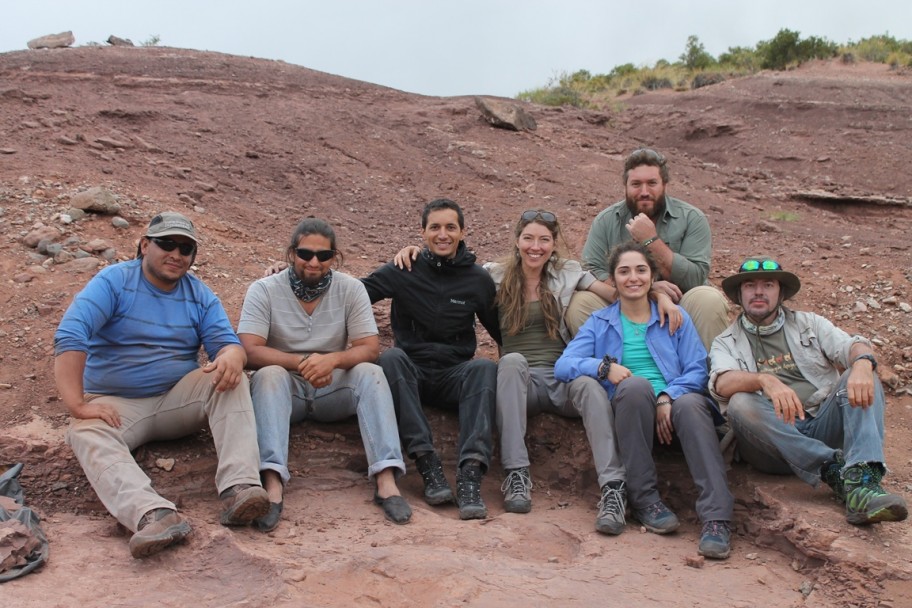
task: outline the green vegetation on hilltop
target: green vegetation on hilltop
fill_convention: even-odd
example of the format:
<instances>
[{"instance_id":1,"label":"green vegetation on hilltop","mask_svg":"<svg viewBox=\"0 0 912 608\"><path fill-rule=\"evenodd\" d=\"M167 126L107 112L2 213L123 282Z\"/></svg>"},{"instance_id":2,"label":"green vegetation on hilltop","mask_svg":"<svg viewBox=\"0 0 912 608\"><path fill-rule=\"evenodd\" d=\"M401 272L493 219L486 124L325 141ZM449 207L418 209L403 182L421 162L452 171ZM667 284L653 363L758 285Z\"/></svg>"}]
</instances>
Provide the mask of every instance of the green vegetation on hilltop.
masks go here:
<instances>
[{"instance_id":1,"label":"green vegetation on hilltop","mask_svg":"<svg viewBox=\"0 0 912 608\"><path fill-rule=\"evenodd\" d=\"M630 63L616 66L607 74L592 74L586 70L559 74L544 87L518 93L517 99L550 106L566 105L598 108L613 104L611 99L627 94L636 94L659 89L689 90L721 82L729 78L751 74L763 69L784 70L814 59L827 59L839 56L847 63L862 60L889 64L894 69L912 66L912 41L898 40L888 34L868 37L841 46L824 38L813 36L802 39L799 32L782 29L771 39L757 43L755 47L731 47L717 58L713 57L695 35L688 36L684 51L674 63L661 59L653 66L637 67Z\"/></svg>"}]
</instances>

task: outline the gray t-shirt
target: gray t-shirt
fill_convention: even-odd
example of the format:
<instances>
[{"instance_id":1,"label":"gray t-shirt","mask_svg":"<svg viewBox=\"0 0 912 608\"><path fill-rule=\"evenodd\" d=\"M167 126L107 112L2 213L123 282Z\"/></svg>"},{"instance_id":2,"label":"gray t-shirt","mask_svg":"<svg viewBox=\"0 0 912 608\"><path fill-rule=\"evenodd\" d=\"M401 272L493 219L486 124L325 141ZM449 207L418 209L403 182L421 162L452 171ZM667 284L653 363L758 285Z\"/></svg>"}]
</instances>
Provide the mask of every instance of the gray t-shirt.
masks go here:
<instances>
[{"instance_id":1,"label":"gray t-shirt","mask_svg":"<svg viewBox=\"0 0 912 608\"><path fill-rule=\"evenodd\" d=\"M301 354L339 352L345 350L350 342L378 334L377 328L369 298L364 287L360 281L344 273L333 271L332 283L310 316L305 312L290 287L288 275L290 268L279 273L256 281L249 288L245 298L238 327L238 333L253 334L266 339L266 346L285 352Z\"/></svg>"}]
</instances>

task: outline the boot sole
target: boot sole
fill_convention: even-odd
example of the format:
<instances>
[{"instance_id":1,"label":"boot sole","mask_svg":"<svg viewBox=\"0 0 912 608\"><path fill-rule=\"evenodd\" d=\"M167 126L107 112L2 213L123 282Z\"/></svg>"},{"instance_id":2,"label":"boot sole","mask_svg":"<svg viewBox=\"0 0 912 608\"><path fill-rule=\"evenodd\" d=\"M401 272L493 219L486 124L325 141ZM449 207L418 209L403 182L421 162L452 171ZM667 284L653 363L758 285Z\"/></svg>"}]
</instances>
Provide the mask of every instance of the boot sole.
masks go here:
<instances>
[{"instance_id":1,"label":"boot sole","mask_svg":"<svg viewBox=\"0 0 912 608\"><path fill-rule=\"evenodd\" d=\"M152 536L142 536L141 532L136 533L130 540L129 547L132 557L136 559L145 558L155 554L172 545L182 541L190 534L191 528L188 522L182 521L181 523L170 527L158 535Z\"/></svg>"},{"instance_id":2,"label":"boot sole","mask_svg":"<svg viewBox=\"0 0 912 608\"><path fill-rule=\"evenodd\" d=\"M895 505L888 505L874 512L870 513L863 512L850 514L845 517L848 523L855 525L863 525L884 522L894 522L906 520L908 513L907 506L897 504Z\"/></svg>"},{"instance_id":3,"label":"boot sole","mask_svg":"<svg viewBox=\"0 0 912 608\"><path fill-rule=\"evenodd\" d=\"M241 491L249 495L239 499L228 509L220 516L220 524L228 526L242 526L250 524L256 519L263 517L269 512L270 506L268 495L262 488L255 486Z\"/></svg>"},{"instance_id":4,"label":"boot sole","mask_svg":"<svg viewBox=\"0 0 912 608\"><path fill-rule=\"evenodd\" d=\"M504 501L504 508L505 512L522 514L529 513L532 509L532 505L531 500L521 500L519 501Z\"/></svg>"},{"instance_id":5,"label":"boot sole","mask_svg":"<svg viewBox=\"0 0 912 608\"><path fill-rule=\"evenodd\" d=\"M425 494L424 499L426 503L432 506L436 506L454 502L454 496L451 489L444 492L431 495Z\"/></svg>"},{"instance_id":6,"label":"boot sole","mask_svg":"<svg viewBox=\"0 0 912 608\"><path fill-rule=\"evenodd\" d=\"M487 509L483 506L467 506L465 507L460 507L459 512L459 516L461 520L484 519L487 517Z\"/></svg>"}]
</instances>

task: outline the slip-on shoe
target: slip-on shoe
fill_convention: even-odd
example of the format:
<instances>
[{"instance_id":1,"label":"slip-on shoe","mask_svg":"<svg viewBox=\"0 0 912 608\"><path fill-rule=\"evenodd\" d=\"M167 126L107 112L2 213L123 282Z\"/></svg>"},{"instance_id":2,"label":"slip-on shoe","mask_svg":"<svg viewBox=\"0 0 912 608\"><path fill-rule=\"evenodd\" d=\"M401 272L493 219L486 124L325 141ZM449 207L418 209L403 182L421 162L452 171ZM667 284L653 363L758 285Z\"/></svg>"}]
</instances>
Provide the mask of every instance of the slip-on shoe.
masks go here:
<instances>
[{"instance_id":1,"label":"slip-on shoe","mask_svg":"<svg viewBox=\"0 0 912 608\"><path fill-rule=\"evenodd\" d=\"M381 506L387 519L397 524L404 524L408 522L412 514L411 508L402 496L395 495L385 498L381 498L376 492L374 496L374 501L377 505Z\"/></svg>"}]
</instances>

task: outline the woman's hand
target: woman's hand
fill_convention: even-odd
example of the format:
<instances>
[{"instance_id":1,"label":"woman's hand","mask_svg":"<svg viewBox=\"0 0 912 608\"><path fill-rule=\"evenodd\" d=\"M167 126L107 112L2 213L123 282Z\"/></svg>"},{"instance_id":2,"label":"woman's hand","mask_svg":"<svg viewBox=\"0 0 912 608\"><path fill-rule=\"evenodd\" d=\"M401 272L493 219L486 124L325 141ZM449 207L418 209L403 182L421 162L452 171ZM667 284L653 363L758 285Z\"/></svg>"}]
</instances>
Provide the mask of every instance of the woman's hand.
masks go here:
<instances>
[{"instance_id":1,"label":"woman's hand","mask_svg":"<svg viewBox=\"0 0 912 608\"><path fill-rule=\"evenodd\" d=\"M612 363L608 375L608 381L615 385L619 384L622 381L632 376L632 374L628 368L618 363Z\"/></svg>"}]
</instances>

